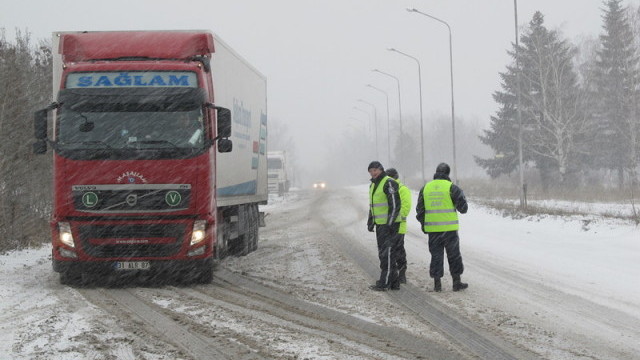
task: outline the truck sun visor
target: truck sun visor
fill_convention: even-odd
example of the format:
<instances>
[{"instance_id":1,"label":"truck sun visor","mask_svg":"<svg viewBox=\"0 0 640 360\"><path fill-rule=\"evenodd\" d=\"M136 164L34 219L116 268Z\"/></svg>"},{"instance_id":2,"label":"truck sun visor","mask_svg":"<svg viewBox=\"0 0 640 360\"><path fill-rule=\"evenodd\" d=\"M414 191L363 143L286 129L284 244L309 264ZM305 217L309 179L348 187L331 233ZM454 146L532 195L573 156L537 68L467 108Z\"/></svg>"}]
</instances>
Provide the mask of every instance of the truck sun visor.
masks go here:
<instances>
[{"instance_id":1,"label":"truck sun visor","mask_svg":"<svg viewBox=\"0 0 640 360\"><path fill-rule=\"evenodd\" d=\"M82 112L109 111L181 111L197 109L205 103L206 95L203 89L199 88L136 88L80 89L61 89L58 96L58 101L63 107Z\"/></svg>"}]
</instances>

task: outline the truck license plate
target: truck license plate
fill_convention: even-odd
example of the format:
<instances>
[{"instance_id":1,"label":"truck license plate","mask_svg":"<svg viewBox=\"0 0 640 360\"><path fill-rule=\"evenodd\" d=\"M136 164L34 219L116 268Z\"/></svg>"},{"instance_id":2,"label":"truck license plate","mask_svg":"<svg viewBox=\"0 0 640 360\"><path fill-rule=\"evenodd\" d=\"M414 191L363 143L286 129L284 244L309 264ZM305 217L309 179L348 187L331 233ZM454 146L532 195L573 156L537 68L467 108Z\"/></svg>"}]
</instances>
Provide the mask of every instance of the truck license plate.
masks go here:
<instances>
[{"instance_id":1,"label":"truck license plate","mask_svg":"<svg viewBox=\"0 0 640 360\"><path fill-rule=\"evenodd\" d=\"M150 262L148 261L123 261L121 262L116 262L115 265L115 269L118 270L149 270L150 268Z\"/></svg>"}]
</instances>

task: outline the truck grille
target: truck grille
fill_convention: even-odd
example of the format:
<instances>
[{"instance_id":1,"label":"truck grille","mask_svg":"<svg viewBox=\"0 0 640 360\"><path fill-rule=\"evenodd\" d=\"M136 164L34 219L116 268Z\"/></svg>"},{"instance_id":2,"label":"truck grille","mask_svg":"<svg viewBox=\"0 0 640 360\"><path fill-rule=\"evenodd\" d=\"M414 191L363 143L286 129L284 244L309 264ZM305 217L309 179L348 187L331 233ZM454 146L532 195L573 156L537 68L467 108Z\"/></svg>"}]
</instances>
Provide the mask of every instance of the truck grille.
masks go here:
<instances>
[{"instance_id":1,"label":"truck grille","mask_svg":"<svg viewBox=\"0 0 640 360\"><path fill-rule=\"evenodd\" d=\"M184 210L188 208L191 195L191 184L115 184L117 185L72 185L72 194L75 209L82 212L101 213L122 213L145 212L167 212Z\"/></svg>"},{"instance_id":2,"label":"truck grille","mask_svg":"<svg viewBox=\"0 0 640 360\"><path fill-rule=\"evenodd\" d=\"M185 224L171 224L123 225L84 225L78 228L84 251L91 256L101 258L114 257L123 258L146 257L163 257L175 255L179 252L185 235Z\"/></svg>"}]
</instances>

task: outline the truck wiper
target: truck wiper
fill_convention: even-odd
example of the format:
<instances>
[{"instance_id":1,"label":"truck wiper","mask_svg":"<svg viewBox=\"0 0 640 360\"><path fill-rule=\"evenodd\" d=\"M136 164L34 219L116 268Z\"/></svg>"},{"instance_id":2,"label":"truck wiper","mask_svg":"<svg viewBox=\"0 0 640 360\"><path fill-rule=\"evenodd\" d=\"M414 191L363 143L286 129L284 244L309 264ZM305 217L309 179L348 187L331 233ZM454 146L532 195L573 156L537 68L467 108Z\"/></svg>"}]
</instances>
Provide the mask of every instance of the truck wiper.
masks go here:
<instances>
[{"instance_id":1,"label":"truck wiper","mask_svg":"<svg viewBox=\"0 0 640 360\"><path fill-rule=\"evenodd\" d=\"M140 141L136 141L128 142L127 145L132 145L138 144L151 145L168 144L174 148L178 148L178 146L169 141L165 140L138 140Z\"/></svg>"},{"instance_id":2,"label":"truck wiper","mask_svg":"<svg viewBox=\"0 0 640 360\"><path fill-rule=\"evenodd\" d=\"M93 141L87 141L71 142L67 142L63 144L66 145L73 144L92 145L102 145L106 148L109 149L113 149L111 146L103 141L99 140L95 140Z\"/></svg>"}]
</instances>

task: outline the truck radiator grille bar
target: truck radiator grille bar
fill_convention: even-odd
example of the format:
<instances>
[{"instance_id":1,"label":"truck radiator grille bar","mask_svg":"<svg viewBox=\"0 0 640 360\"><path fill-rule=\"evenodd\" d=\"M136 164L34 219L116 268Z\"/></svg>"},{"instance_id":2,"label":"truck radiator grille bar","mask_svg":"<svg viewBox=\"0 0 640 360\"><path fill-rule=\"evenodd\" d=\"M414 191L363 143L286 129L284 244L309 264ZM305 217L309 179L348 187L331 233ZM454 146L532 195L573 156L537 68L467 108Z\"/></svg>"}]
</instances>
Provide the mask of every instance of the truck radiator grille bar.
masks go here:
<instances>
[{"instance_id":1,"label":"truck radiator grille bar","mask_svg":"<svg viewBox=\"0 0 640 360\"><path fill-rule=\"evenodd\" d=\"M117 257L122 258L147 257L163 257L175 255L180 251L185 235L185 224L154 224L144 225L140 224L134 225L118 224L114 225L83 225L78 228L84 251L91 256L101 258Z\"/></svg>"}]
</instances>

